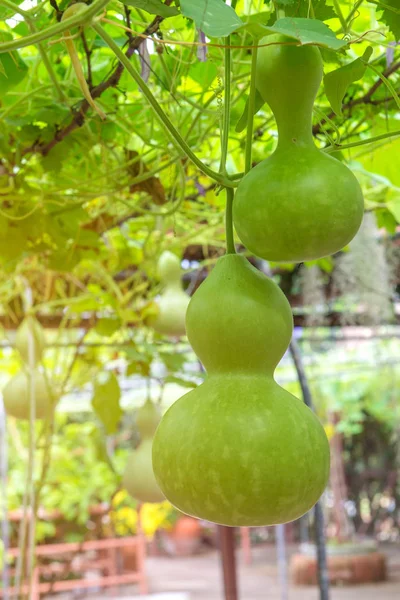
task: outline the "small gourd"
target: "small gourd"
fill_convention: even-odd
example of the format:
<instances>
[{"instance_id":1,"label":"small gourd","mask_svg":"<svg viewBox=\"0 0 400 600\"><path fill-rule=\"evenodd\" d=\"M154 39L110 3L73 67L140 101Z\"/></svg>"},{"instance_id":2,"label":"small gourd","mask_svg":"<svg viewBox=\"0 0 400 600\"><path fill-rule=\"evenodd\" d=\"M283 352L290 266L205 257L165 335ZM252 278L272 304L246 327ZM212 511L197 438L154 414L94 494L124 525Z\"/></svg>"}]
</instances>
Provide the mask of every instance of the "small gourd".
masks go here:
<instances>
[{"instance_id":1,"label":"small gourd","mask_svg":"<svg viewBox=\"0 0 400 600\"><path fill-rule=\"evenodd\" d=\"M21 370L14 376L9 381L3 390L3 398L5 410L7 414L18 419L26 420L30 420L30 378L25 370ZM34 383L35 415L36 419L46 419L51 416L54 407L46 378L41 372L36 369L32 371L32 375Z\"/></svg>"},{"instance_id":2,"label":"small gourd","mask_svg":"<svg viewBox=\"0 0 400 600\"><path fill-rule=\"evenodd\" d=\"M46 342L43 328L34 316L28 315L17 329L15 341L15 347L23 360L28 366L30 362L30 337L32 341L32 353L33 365L36 365L41 359L46 346Z\"/></svg>"},{"instance_id":3,"label":"small gourd","mask_svg":"<svg viewBox=\"0 0 400 600\"><path fill-rule=\"evenodd\" d=\"M178 257L169 251L164 251L160 257L158 264L158 275L164 287L164 289L160 297L156 302L158 307L158 313L152 325L157 332L164 335L175 336L181 336L185 335L185 319L187 307L190 299L188 295L183 291L181 279L182 274L181 263Z\"/></svg>"},{"instance_id":4,"label":"small gourd","mask_svg":"<svg viewBox=\"0 0 400 600\"><path fill-rule=\"evenodd\" d=\"M314 505L326 486L329 472L329 444L322 426L312 411L301 401L283 389L275 382L273 374L291 339L293 323L289 302L277 285L257 270L242 256L228 254L218 260L215 267L193 296L187 312L187 334L192 347L209 374L204 383L175 402L166 412L156 432L153 444L153 467L157 482L168 500L184 513L213 522L230 526L266 526L297 519Z\"/></svg>"},{"instance_id":5,"label":"small gourd","mask_svg":"<svg viewBox=\"0 0 400 600\"><path fill-rule=\"evenodd\" d=\"M129 455L122 481L125 488L132 497L142 502L162 502L165 498L155 480L152 464L152 446L154 434L160 420L160 416L153 403L148 399L145 404L139 409L136 421L141 439L139 446L133 451Z\"/></svg>"},{"instance_id":6,"label":"small gourd","mask_svg":"<svg viewBox=\"0 0 400 600\"><path fill-rule=\"evenodd\" d=\"M344 164L316 148L312 134L312 114L313 106L323 75L323 63L319 49L313 45L293 46L293 40L282 35L271 35L260 42L274 45L260 47L257 59L256 86L263 99L267 102L274 114L278 128L278 144L274 153L251 170L239 184L235 198L233 210L234 224L239 237L245 246L254 254L267 260L295 262L317 259L337 252L350 242L360 227L363 214L363 198L360 186L355 176Z\"/></svg>"}]
</instances>

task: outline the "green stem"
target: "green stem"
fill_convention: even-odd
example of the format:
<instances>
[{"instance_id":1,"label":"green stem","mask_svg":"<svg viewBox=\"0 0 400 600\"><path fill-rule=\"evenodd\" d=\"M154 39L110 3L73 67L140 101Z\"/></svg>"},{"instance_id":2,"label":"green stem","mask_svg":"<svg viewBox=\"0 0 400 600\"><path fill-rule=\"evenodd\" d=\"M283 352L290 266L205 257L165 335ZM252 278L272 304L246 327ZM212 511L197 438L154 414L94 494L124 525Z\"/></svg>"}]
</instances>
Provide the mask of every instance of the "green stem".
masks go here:
<instances>
[{"instance_id":1,"label":"green stem","mask_svg":"<svg viewBox=\"0 0 400 600\"><path fill-rule=\"evenodd\" d=\"M202 163L202 161L194 154L189 146L171 122L160 106L147 85L140 76L129 60L113 40L98 23L92 23L92 27L110 48L114 53L138 85L150 105L154 111L160 122L170 134L174 142L195 165L205 174L217 182L226 187L235 187L235 184L229 179L216 172Z\"/></svg>"},{"instance_id":2,"label":"green stem","mask_svg":"<svg viewBox=\"0 0 400 600\"><path fill-rule=\"evenodd\" d=\"M225 175L226 173L226 163L228 152L229 132L231 97L231 63L230 36L225 37L225 73L224 106L222 140L221 149L220 172Z\"/></svg>"},{"instance_id":3,"label":"green stem","mask_svg":"<svg viewBox=\"0 0 400 600\"><path fill-rule=\"evenodd\" d=\"M227 254L235 254L236 252L234 240L233 223L233 210L234 190L231 188L226 188L226 209L225 216L226 238L226 242Z\"/></svg>"},{"instance_id":4,"label":"green stem","mask_svg":"<svg viewBox=\"0 0 400 600\"><path fill-rule=\"evenodd\" d=\"M0 53L7 52L36 44L62 33L76 26L81 26L88 22L106 7L110 0L95 0L90 6L71 17L47 28L42 31L26 36L4 42L0 44ZM3 5L6 1L8 7L21 14L21 9L8 0L1 0ZM25 10L23 15L25 17Z\"/></svg>"},{"instance_id":5,"label":"green stem","mask_svg":"<svg viewBox=\"0 0 400 600\"><path fill-rule=\"evenodd\" d=\"M246 142L245 159L245 173L251 170L252 154L253 130L256 89L256 70L258 46L258 40L254 40L254 47L252 53L251 79L250 86L250 92L248 105L247 128Z\"/></svg>"},{"instance_id":6,"label":"green stem","mask_svg":"<svg viewBox=\"0 0 400 600\"><path fill-rule=\"evenodd\" d=\"M369 68L375 73L376 73L383 83L387 89L388 89L392 96L394 101L395 101L398 108L400 109L400 99L397 93L390 80L384 76L381 72L368 62L367 67Z\"/></svg>"},{"instance_id":7,"label":"green stem","mask_svg":"<svg viewBox=\"0 0 400 600\"><path fill-rule=\"evenodd\" d=\"M400 136L400 130L389 132L380 135L363 140L360 140L356 142L347 144L336 144L325 148L322 150L326 153L330 153L360 146L373 143L381 140Z\"/></svg>"},{"instance_id":8,"label":"green stem","mask_svg":"<svg viewBox=\"0 0 400 600\"><path fill-rule=\"evenodd\" d=\"M333 0L334 7L341 24L344 33L346 34L347 32L348 27L340 6L338 0Z\"/></svg>"},{"instance_id":9,"label":"green stem","mask_svg":"<svg viewBox=\"0 0 400 600\"><path fill-rule=\"evenodd\" d=\"M347 24L350 25L352 19L354 15L357 11L358 9L364 1L365 0L357 0L348 15L346 19Z\"/></svg>"}]
</instances>

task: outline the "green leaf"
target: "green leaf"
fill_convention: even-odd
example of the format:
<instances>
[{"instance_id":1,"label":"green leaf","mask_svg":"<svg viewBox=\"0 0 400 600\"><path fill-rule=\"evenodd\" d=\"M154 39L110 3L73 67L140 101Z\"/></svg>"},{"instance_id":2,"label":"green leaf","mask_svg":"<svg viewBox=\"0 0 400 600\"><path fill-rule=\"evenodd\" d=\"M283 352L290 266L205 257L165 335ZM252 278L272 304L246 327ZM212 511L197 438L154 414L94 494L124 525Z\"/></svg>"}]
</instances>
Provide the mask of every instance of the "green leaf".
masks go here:
<instances>
[{"instance_id":1,"label":"green leaf","mask_svg":"<svg viewBox=\"0 0 400 600\"><path fill-rule=\"evenodd\" d=\"M165 18L177 15L179 14L179 10L175 7L167 6L160 0L122 0L125 5L140 9L145 11L151 14L160 16Z\"/></svg>"},{"instance_id":2,"label":"green leaf","mask_svg":"<svg viewBox=\"0 0 400 600\"><path fill-rule=\"evenodd\" d=\"M0 97L4 96L8 90L18 85L25 77L28 71L28 65L23 61L18 52L17 51L0 54ZM12 36L8 32L0 31L0 42L11 40Z\"/></svg>"},{"instance_id":3,"label":"green leaf","mask_svg":"<svg viewBox=\"0 0 400 600\"><path fill-rule=\"evenodd\" d=\"M242 132L247 126L248 121L249 105L249 98L247 98L245 107L243 113L238 122L236 126L235 131L238 133ZM256 91L254 111L255 116L265 103L257 89Z\"/></svg>"},{"instance_id":4,"label":"green leaf","mask_svg":"<svg viewBox=\"0 0 400 600\"><path fill-rule=\"evenodd\" d=\"M327 0L313 0L311 5L310 0L276 0L276 5L285 7L285 17L298 17L307 18L311 17L322 21L337 17L336 13L332 6L327 5ZM272 25L272 19L269 24Z\"/></svg>"},{"instance_id":5,"label":"green leaf","mask_svg":"<svg viewBox=\"0 0 400 600\"><path fill-rule=\"evenodd\" d=\"M357 81L363 77L367 67L368 61L371 56L373 51L371 47L368 47L365 51L362 57L357 59L350 63L336 70L329 73L324 76L324 84L327 97L334 112L341 117L342 114L342 102L348 88L353 82Z\"/></svg>"},{"instance_id":6,"label":"green leaf","mask_svg":"<svg viewBox=\"0 0 400 600\"><path fill-rule=\"evenodd\" d=\"M389 28L393 34L396 40L400 40L400 8L398 0L386 0L383 2L376 2L378 9L383 9L383 12L380 18Z\"/></svg>"},{"instance_id":7,"label":"green leaf","mask_svg":"<svg viewBox=\"0 0 400 600\"><path fill-rule=\"evenodd\" d=\"M184 16L191 19L195 22L197 28L205 33L208 37L225 37L238 29L243 23L234 10L222 0L181 0L181 9Z\"/></svg>"},{"instance_id":8,"label":"green leaf","mask_svg":"<svg viewBox=\"0 0 400 600\"><path fill-rule=\"evenodd\" d=\"M96 323L95 330L100 336L108 337L112 335L117 331L118 331L121 326L121 320L117 318L102 318Z\"/></svg>"},{"instance_id":9,"label":"green leaf","mask_svg":"<svg viewBox=\"0 0 400 600\"><path fill-rule=\"evenodd\" d=\"M94 386L94 392L92 400L92 406L105 428L108 435L116 433L119 422L123 413L120 406L120 396L121 394L119 384L115 374L109 373L102 373L98 380Z\"/></svg>"},{"instance_id":10,"label":"green leaf","mask_svg":"<svg viewBox=\"0 0 400 600\"><path fill-rule=\"evenodd\" d=\"M348 43L346 40L341 40L337 38L332 30L324 23L317 19L286 17L278 20L273 26L265 26L261 23L250 20L240 28L246 30L253 36L259 39L271 33L280 33L288 37L298 41L303 45L311 44L324 48L329 48L333 50L340 50L346 47Z\"/></svg>"},{"instance_id":11,"label":"green leaf","mask_svg":"<svg viewBox=\"0 0 400 600\"><path fill-rule=\"evenodd\" d=\"M394 217L399 224L400 222L400 189L392 189L388 191L386 203L387 208Z\"/></svg>"},{"instance_id":12,"label":"green leaf","mask_svg":"<svg viewBox=\"0 0 400 600\"><path fill-rule=\"evenodd\" d=\"M313 44L338 50L348 45L347 41L337 39L334 33L326 24L321 21L316 19L298 18L285 17L277 21L270 29L275 32L278 32L298 40L303 44Z\"/></svg>"},{"instance_id":13,"label":"green leaf","mask_svg":"<svg viewBox=\"0 0 400 600\"><path fill-rule=\"evenodd\" d=\"M377 224L379 228L383 228L387 230L389 234L394 235L396 232L398 222L395 217L389 209L376 210L376 216Z\"/></svg>"}]
</instances>

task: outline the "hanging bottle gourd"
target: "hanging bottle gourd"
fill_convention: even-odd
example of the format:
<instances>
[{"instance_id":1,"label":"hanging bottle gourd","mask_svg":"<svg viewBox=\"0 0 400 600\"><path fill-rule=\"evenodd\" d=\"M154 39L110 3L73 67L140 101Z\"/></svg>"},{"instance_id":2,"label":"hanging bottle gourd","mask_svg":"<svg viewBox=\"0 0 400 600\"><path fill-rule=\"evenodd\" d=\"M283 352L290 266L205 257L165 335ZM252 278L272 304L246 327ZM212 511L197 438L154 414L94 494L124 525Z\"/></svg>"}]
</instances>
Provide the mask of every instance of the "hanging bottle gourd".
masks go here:
<instances>
[{"instance_id":1,"label":"hanging bottle gourd","mask_svg":"<svg viewBox=\"0 0 400 600\"><path fill-rule=\"evenodd\" d=\"M42 327L35 317L28 315L17 329L15 341L15 347L25 364L30 365L30 338L32 341L32 355L31 359L34 365L41 361L46 344L44 332Z\"/></svg>"},{"instance_id":2,"label":"hanging bottle gourd","mask_svg":"<svg viewBox=\"0 0 400 600\"><path fill-rule=\"evenodd\" d=\"M182 274L181 263L178 257L169 251L164 251L161 256L158 263L158 275L164 287L164 289L160 297L157 301L158 313L152 325L155 330L163 335L176 336L181 336L185 335L185 319L187 307L190 299L188 295L183 291L181 279Z\"/></svg>"},{"instance_id":3,"label":"hanging bottle gourd","mask_svg":"<svg viewBox=\"0 0 400 600\"><path fill-rule=\"evenodd\" d=\"M3 395L4 407L7 414L16 418L26 420L30 419L31 378L25 370L22 370L12 377L3 390ZM44 375L36 369L32 370L33 386L33 390L35 406L35 419L45 419L51 416L53 409L53 404L48 385Z\"/></svg>"},{"instance_id":4,"label":"hanging bottle gourd","mask_svg":"<svg viewBox=\"0 0 400 600\"><path fill-rule=\"evenodd\" d=\"M360 227L363 214L363 199L360 185L350 170L338 160L322 152L314 145L312 133L312 114L313 106L323 75L323 64L319 49L314 46L293 46L293 40L282 35L272 35L262 40L261 44L273 44L259 48L256 73L256 87L273 112L278 126L278 145L274 153L251 170L238 185L233 210L235 228L243 244L254 254L267 260L297 262L316 259L337 252L350 242Z\"/></svg>"},{"instance_id":5,"label":"hanging bottle gourd","mask_svg":"<svg viewBox=\"0 0 400 600\"><path fill-rule=\"evenodd\" d=\"M139 446L133 451L129 455L125 470L123 477L123 485L132 497L142 502L160 502L166 500L155 479L152 464L152 447L154 434L160 420L160 417L153 403L148 399L145 404L139 409L136 422L140 435L141 440Z\"/></svg>"},{"instance_id":6,"label":"hanging bottle gourd","mask_svg":"<svg viewBox=\"0 0 400 600\"><path fill-rule=\"evenodd\" d=\"M329 445L323 428L314 414L305 404L280 387L274 380L274 371L290 342L293 324L290 305L277 285L258 271L242 256L229 254L219 259L214 269L192 297L188 310L186 322L188 338L195 352L206 368L208 375L204 383L175 402L165 414L157 430L153 444L153 467L157 482L168 500L184 513L221 524L233 526L265 526L297 519L314 505L326 486L329 472Z\"/></svg>"}]
</instances>

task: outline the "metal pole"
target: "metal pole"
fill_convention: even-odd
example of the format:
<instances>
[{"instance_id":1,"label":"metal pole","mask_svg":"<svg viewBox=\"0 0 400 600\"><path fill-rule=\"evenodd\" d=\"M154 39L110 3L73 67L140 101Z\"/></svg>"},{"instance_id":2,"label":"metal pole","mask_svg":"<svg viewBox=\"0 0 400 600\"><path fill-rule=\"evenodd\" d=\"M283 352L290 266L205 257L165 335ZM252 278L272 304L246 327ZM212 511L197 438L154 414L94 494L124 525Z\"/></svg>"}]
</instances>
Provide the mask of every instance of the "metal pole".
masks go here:
<instances>
[{"instance_id":1,"label":"metal pole","mask_svg":"<svg viewBox=\"0 0 400 600\"><path fill-rule=\"evenodd\" d=\"M236 563L235 548L235 527L218 526L219 531L220 547L223 573L224 591L225 600L238 600Z\"/></svg>"},{"instance_id":2,"label":"metal pole","mask_svg":"<svg viewBox=\"0 0 400 600\"><path fill-rule=\"evenodd\" d=\"M329 600L330 595L329 590L329 577L327 563L326 544L324 522L324 517L320 501L314 506L314 511L316 535L317 560L318 570L319 596L320 600ZM295 367L302 392L304 402L309 408L313 410L313 405L311 391L307 379L303 363L299 346L296 340L292 338L289 348Z\"/></svg>"},{"instance_id":3,"label":"metal pole","mask_svg":"<svg viewBox=\"0 0 400 600\"><path fill-rule=\"evenodd\" d=\"M7 503L7 490L6 486L8 457L7 454L6 416L2 399L0 397L0 508L1 536L0 541L2 544L3 564L2 571L3 593L3 599L8 600L9 596L8 590L9 588L9 570L7 556L9 545L9 529Z\"/></svg>"},{"instance_id":4,"label":"metal pole","mask_svg":"<svg viewBox=\"0 0 400 600\"><path fill-rule=\"evenodd\" d=\"M279 579L281 591L281 600L288 600L288 585L287 562L286 551L285 528L285 524L280 524L275 527L276 536L276 540L278 569Z\"/></svg>"}]
</instances>

